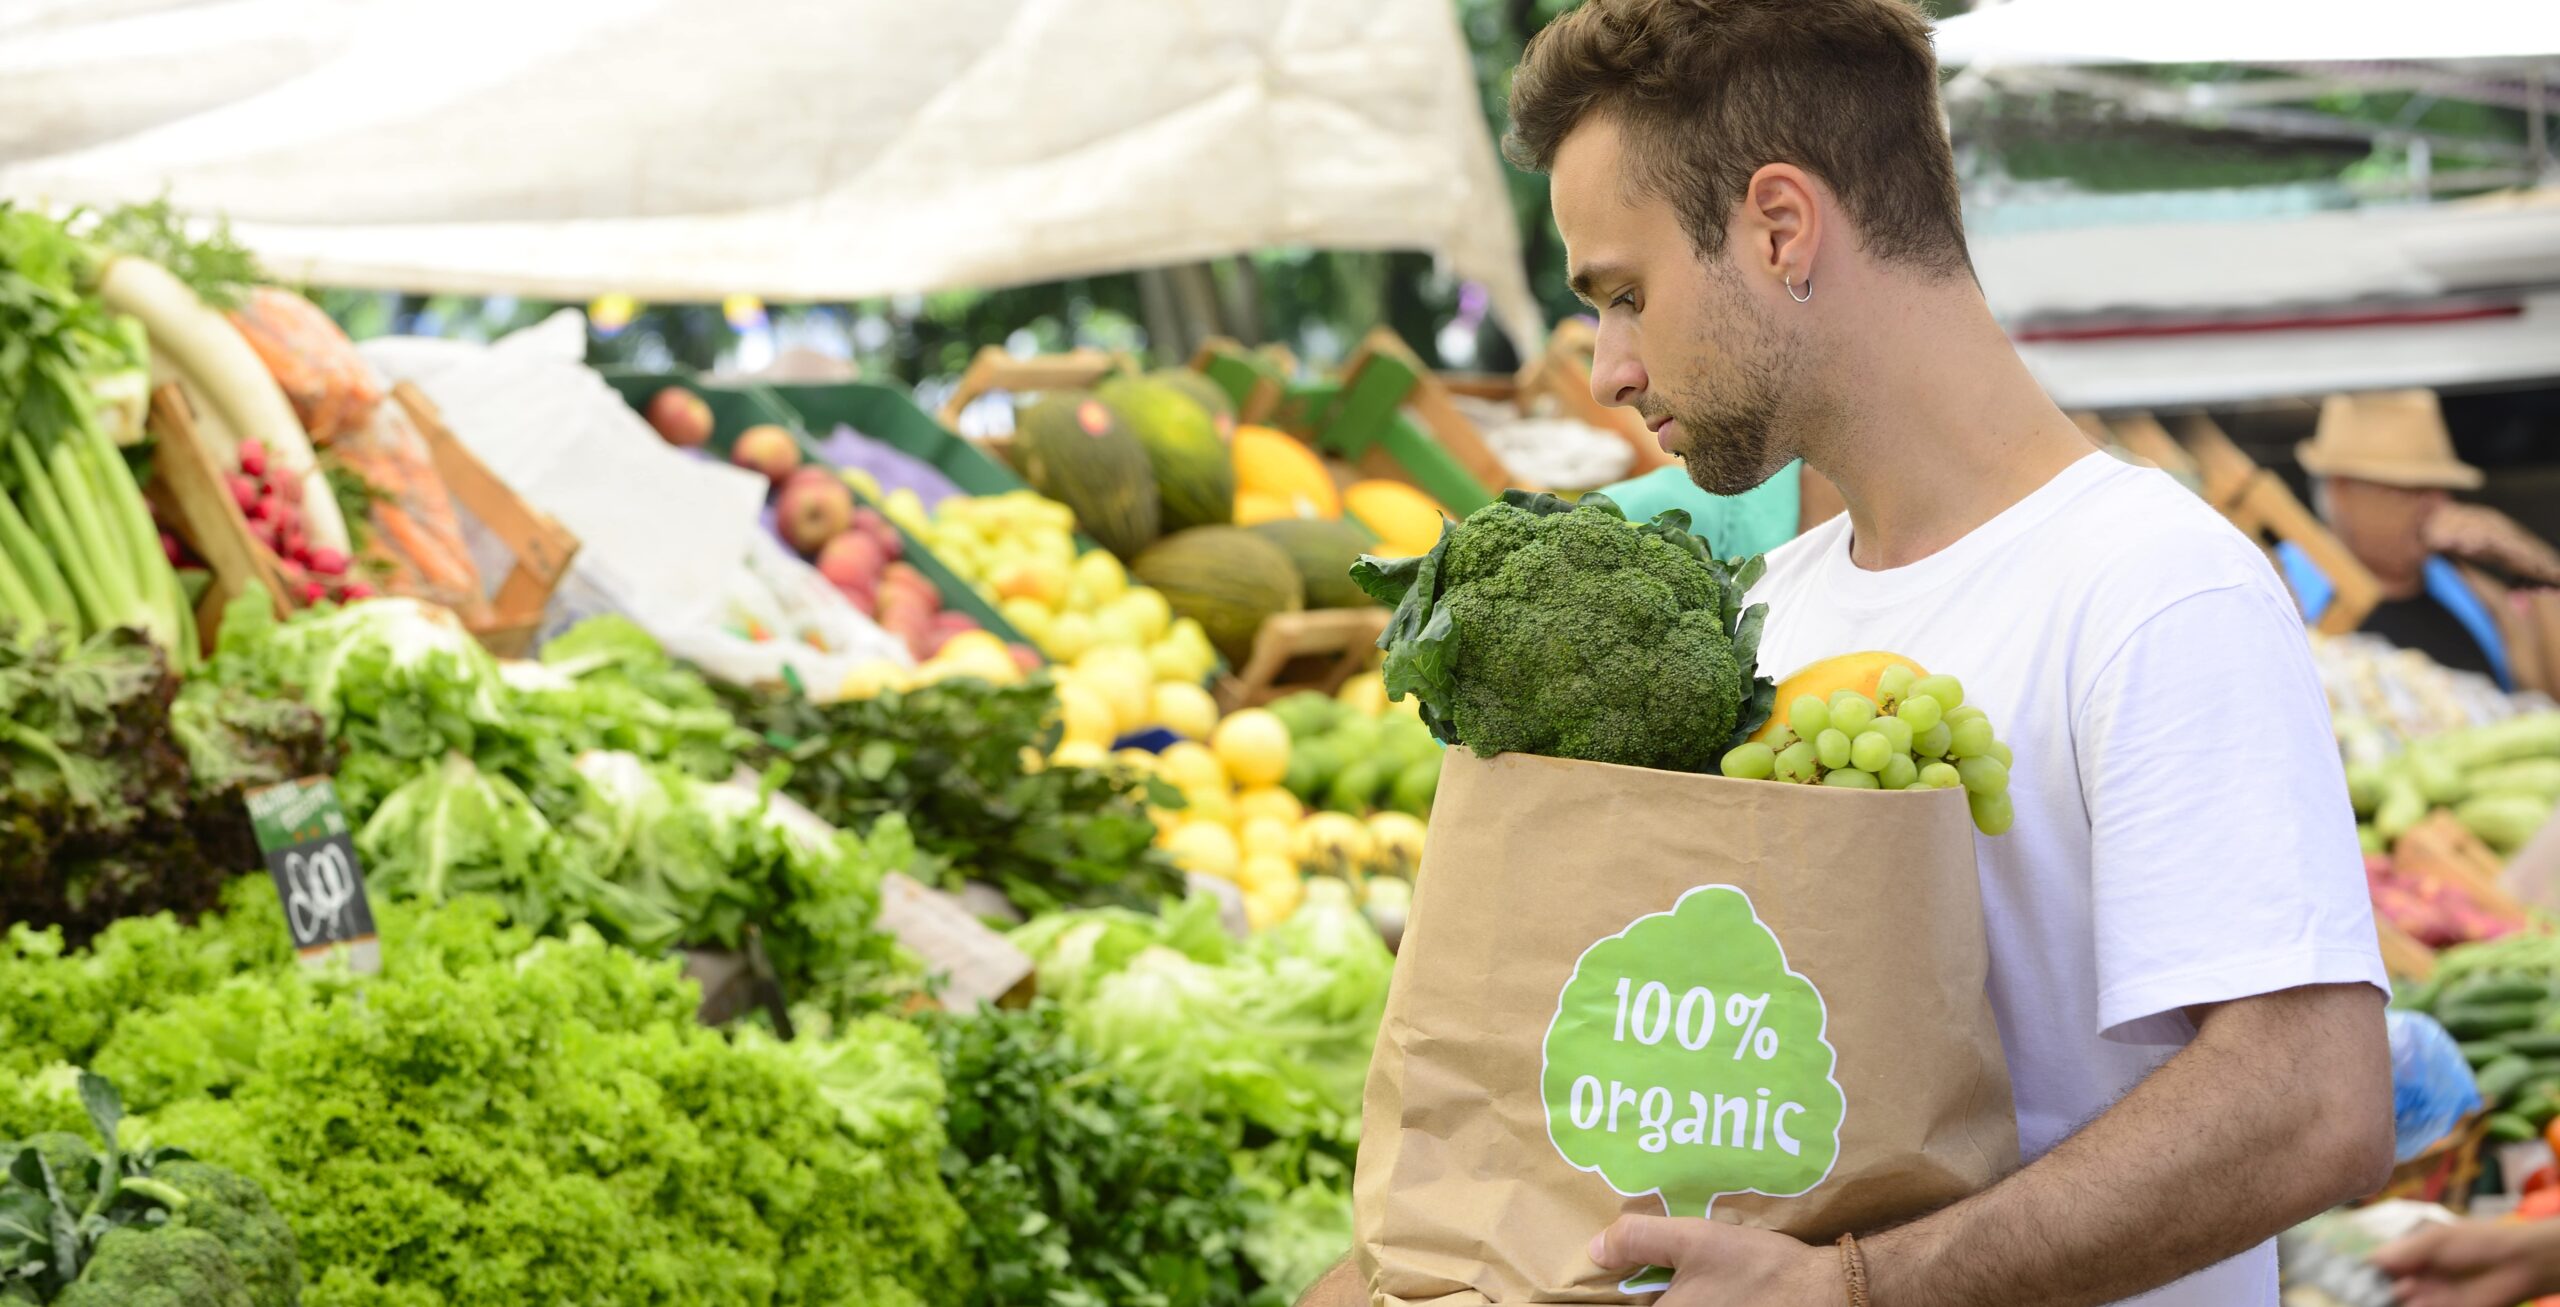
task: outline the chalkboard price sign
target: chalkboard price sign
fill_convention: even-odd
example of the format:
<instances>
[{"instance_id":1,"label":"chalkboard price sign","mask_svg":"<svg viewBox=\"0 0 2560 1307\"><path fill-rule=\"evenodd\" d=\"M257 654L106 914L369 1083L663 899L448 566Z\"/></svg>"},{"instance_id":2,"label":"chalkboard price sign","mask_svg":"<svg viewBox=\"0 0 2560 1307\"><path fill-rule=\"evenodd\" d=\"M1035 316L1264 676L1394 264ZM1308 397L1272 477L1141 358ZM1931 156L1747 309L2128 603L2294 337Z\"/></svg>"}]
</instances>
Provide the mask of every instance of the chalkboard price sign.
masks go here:
<instances>
[{"instance_id":1,"label":"chalkboard price sign","mask_svg":"<svg viewBox=\"0 0 2560 1307\"><path fill-rule=\"evenodd\" d=\"M372 973L379 970L379 946L351 833L330 777L311 777L250 791L247 800L255 834L281 899L294 948L307 965L340 957L357 972Z\"/></svg>"}]
</instances>

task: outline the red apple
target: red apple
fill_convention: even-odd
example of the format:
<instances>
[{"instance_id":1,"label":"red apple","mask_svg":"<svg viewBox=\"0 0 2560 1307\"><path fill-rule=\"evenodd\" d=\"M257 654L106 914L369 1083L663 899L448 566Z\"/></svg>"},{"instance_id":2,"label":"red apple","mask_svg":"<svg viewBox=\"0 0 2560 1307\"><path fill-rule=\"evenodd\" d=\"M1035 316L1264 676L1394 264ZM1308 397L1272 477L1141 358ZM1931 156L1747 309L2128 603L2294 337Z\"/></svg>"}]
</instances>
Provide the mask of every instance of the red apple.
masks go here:
<instances>
[{"instance_id":1,"label":"red apple","mask_svg":"<svg viewBox=\"0 0 2560 1307\"><path fill-rule=\"evenodd\" d=\"M713 418L708 405L698 394L679 386L672 386L661 390L650 399L646 411L647 420L669 444L686 449L699 446L708 441L713 429Z\"/></svg>"},{"instance_id":2,"label":"red apple","mask_svg":"<svg viewBox=\"0 0 2560 1307\"><path fill-rule=\"evenodd\" d=\"M874 538L858 531L848 530L828 541L818 554L816 565L821 574L838 586L875 587L888 560Z\"/></svg>"},{"instance_id":3,"label":"red apple","mask_svg":"<svg viewBox=\"0 0 2560 1307\"><path fill-rule=\"evenodd\" d=\"M937 632L946 635L955 635L959 633L978 629L977 623L966 614L954 611L943 611L936 614L933 623L933 629Z\"/></svg>"},{"instance_id":4,"label":"red apple","mask_svg":"<svg viewBox=\"0 0 2560 1307\"><path fill-rule=\"evenodd\" d=\"M1041 655L1029 645L1017 642L1007 645L1008 651L1023 674L1028 675L1038 672L1043 665Z\"/></svg>"},{"instance_id":5,"label":"red apple","mask_svg":"<svg viewBox=\"0 0 2560 1307\"><path fill-rule=\"evenodd\" d=\"M801 452L790 432L783 427L768 424L751 427L741 433L731 451L731 461L738 466L761 472L772 482L780 483L801 466Z\"/></svg>"},{"instance_id":6,"label":"red apple","mask_svg":"<svg viewBox=\"0 0 2560 1307\"><path fill-rule=\"evenodd\" d=\"M850 491L843 483L822 469L803 468L789 476L776 503L776 526L783 539L805 557L818 553L826 544L847 532L854 509Z\"/></svg>"}]
</instances>

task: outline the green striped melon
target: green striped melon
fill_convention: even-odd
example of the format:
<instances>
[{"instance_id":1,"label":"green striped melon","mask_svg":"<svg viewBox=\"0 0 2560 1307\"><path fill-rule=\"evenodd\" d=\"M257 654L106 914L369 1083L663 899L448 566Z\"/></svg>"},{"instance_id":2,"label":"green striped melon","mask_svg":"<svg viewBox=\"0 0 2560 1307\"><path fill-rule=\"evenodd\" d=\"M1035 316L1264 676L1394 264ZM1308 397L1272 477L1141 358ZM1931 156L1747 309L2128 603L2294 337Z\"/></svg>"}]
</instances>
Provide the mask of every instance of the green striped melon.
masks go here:
<instances>
[{"instance_id":1,"label":"green striped melon","mask_svg":"<svg viewBox=\"0 0 2560 1307\"><path fill-rule=\"evenodd\" d=\"M1246 529L1277 544L1287 551L1303 577L1304 605L1311 609L1371 606L1375 602L1350 579L1349 570L1361 555L1375 551L1380 539L1373 532L1356 521L1302 518L1267 521Z\"/></svg>"},{"instance_id":2,"label":"green striped melon","mask_svg":"<svg viewBox=\"0 0 2560 1307\"><path fill-rule=\"evenodd\" d=\"M1081 529L1113 554L1130 559L1157 537L1160 525L1158 493L1147 449L1107 403L1088 391L1054 392L1020 413L1010 455L1018 472L1040 493L1069 507Z\"/></svg>"},{"instance_id":3,"label":"green striped melon","mask_svg":"<svg viewBox=\"0 0 2560 1307\"><path fill-rule=\"evenodd\" d=\"M1302 610L1303 581L1285 548L1247 529L1228 526L1204 526L1169 535L1142 552L1130 565L1132 578L1162 593L1175 615L1195 619L1231 666L1245 663L1262 622L1276 614Z\"/></svg>"},{"instance_id":4,"label":"green striped melon","mask_svg":"<svg viewBox=\"0 0 2560 1307\"><path fill-rule=\"evenodd\" d=\"M1095 391L1145 447L1158 489L1162 527L1169 532L1200 526L1229 524L1233 521L1236 477L1229 444L1210 412L1178 386L1157 378L1125 376L1107 380Z\"/></svg>"}]
</instances>

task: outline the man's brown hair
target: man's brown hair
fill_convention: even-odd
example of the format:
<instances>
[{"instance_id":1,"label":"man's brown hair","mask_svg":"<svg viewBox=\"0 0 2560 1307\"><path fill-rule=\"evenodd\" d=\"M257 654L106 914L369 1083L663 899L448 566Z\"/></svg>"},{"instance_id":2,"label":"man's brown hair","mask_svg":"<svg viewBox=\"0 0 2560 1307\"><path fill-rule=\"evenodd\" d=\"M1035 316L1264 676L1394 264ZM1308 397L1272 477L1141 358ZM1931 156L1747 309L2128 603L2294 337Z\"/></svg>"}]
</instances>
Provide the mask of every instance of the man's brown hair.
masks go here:
<instances>
[{"instance_id":1,"label":"man's brown hair","mask_svg":"<svg viewBox=\"0 0 2560 1307\"><path fill-rule=\"evenodd\" d=\"M1969 269L1951 148L1942 125L1935 58L1927 18L1903 0L1590 0L1555 20L1531 41L1513 78L1506 152L1519 166L1545 172L1572 128L1598 114L1619 123L1637 192L1669 201L1701 255L1721 251L1730 217L1755 170L1774 161L1796 164L1822 179L1838 196L1871 254L1954 274Z\"/></svg>"}]
</instances>

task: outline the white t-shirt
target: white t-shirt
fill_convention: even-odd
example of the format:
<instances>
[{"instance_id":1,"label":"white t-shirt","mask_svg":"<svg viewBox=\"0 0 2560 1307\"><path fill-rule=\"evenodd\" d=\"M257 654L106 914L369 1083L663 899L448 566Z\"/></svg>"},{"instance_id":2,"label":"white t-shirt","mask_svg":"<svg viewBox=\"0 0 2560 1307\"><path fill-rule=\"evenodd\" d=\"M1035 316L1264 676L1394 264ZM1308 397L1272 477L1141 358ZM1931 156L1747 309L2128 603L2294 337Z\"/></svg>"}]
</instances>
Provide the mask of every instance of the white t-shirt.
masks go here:
<instances>
[{"instance_id":1,"label":"white t-shirt","mask_svg":"<svg viewBox=\"0 0 2560 1307\"><path fill-rule=\"evenodd\" d=\"M2008 510L1938 553L1903 568L1865 572L1850 561L1850 519L1839 516L1769 554L1769 571L1748 598L1770 605L1760 667L1774 677L1833 654L1872 649L1897 651L1958 680L2013 750L2014 829L1976 842L1990 953L1988 985L2009 1061L2024 1155L2031 1160L2104 1111L2193 1037L2182 1008L2322 982L2385 985L2343 772L2300 618L2267 559L2202 501L2166 476L2094 451ZM2280 1293L2272 1242L2136 1301L2148 1307L2276 1307ZM2281 1159L2233 1159L2233 1166L2281 1165Z\"/></svg>"}]
</instances>

